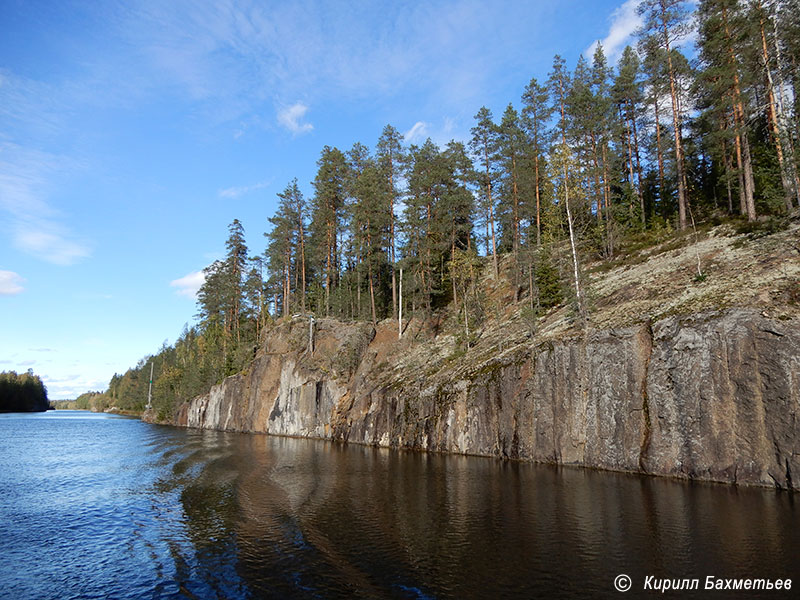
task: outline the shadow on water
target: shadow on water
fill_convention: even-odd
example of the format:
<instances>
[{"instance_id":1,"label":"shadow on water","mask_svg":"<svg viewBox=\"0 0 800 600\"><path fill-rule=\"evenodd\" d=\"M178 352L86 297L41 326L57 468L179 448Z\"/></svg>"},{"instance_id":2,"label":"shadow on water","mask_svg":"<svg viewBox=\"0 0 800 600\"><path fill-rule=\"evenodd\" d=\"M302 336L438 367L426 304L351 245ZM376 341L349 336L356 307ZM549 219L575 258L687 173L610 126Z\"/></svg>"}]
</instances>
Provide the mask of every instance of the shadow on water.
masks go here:
<instances>
[{"instance_id":1,"label":"shadow on water","mask_svg":"<svg viewBox=\"0 0 800 600\"><path fill-rule=\"evenodd\" d=\"M0 522L5 523L0 548L4 557L0 574L14 598L141 597L166 598L352 598L619 597L612 584L617 574L629 574L640 591L645 576L677 578L734 577L788 578L799 572L800 543L794 497L769 490L737 488L468 457L424 454L287 438L176 429L120 419L82 419L74 417L37 422L0 420ZM39 559L33 569L22 568L34 556Z\"/></svg>"}]
</instances>

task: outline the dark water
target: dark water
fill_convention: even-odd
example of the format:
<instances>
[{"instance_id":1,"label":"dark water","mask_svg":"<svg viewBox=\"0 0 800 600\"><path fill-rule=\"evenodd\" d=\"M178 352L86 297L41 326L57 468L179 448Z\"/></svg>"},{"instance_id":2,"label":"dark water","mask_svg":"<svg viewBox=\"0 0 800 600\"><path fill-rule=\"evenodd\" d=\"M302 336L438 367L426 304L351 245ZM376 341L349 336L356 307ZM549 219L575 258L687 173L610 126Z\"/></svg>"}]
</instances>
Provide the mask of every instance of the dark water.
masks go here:
<instances>
[{"instance_id":1,"label":"dark water","mask_svg":"<svg viewBox=\"0 0 800 600\"><path fill-rule=\"evenodd\" d=\"M504 462L488 459L400 452L295 439L196 431L154 426L124 417L65 411L26 415L0 415L0 597L17 599L74 598L545 598L621 597L612 584L618 573L631 575L634 588L626 597L641 596L645 576L684 578L727 577L791 578L800 587L800 511L795 497L769 490L735 488ZM795 590L766 593L762 597L795 597ZM701 592L696 597L730 597L731 592ZM754 597L754 593L738 592L736 598Z\"/></svg>"}]
</instances>

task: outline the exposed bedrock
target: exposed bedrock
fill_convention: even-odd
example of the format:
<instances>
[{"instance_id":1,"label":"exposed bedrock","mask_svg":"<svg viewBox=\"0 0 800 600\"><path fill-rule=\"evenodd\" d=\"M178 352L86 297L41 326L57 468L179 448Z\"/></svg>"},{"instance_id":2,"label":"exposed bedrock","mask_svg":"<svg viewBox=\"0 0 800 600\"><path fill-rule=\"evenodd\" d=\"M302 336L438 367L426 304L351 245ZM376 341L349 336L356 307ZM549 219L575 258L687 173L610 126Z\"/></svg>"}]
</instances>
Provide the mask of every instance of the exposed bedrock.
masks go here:
<instances>
[{"instance_id":1,"label":"exposed bedrock","mask_svg":"<svg viewBox=\"0 0 800 600\"><path fill-rule=\"evenodd\" d=\"M306 325L276 327L247 374L230 377L206 394L181 405L174 424L201 428L321 438L383 446L492 456L715 481L796 489L800 486L800 448L797 415L800 410L800 331L797 321L777 321L743 308L667 319L628 328L591 332L582 337L522 345L475 365L468 354L450 365L440 362L427 372L404 367L402 348L382 323L377 332L369 325L320 321L316 330L313 352L309 352Z\"/></svg>"}]
</instances>

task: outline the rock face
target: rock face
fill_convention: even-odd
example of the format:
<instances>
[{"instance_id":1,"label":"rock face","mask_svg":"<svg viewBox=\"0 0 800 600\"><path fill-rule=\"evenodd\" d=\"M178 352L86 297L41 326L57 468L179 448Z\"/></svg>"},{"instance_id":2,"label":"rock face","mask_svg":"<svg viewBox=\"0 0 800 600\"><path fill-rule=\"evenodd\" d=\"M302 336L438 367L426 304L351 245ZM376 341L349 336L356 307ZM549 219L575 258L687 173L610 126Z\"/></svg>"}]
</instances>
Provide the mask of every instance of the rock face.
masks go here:
<instances>
[{"instance_id":1,"label":"rock face","mask_svg":"<svg viewBox=\"0 0 800 600\"><path fill-rule=\"evenodd\" d=\"M774 321L751 310L733 310L670 318L629 328L591 332L583 337L522 345L477 364L469 357L439 364L428 372L405 368L392 325L345 324L322 320L316 329L313 352L308 351L307 322L275 328L248 373L228 378L209 393L181 405L173 424L193 427L320 438L384 446L501 457L733 483L763 485L795 490L800 488L800 330L798 321Z\"/></svg>"}]
</instances>

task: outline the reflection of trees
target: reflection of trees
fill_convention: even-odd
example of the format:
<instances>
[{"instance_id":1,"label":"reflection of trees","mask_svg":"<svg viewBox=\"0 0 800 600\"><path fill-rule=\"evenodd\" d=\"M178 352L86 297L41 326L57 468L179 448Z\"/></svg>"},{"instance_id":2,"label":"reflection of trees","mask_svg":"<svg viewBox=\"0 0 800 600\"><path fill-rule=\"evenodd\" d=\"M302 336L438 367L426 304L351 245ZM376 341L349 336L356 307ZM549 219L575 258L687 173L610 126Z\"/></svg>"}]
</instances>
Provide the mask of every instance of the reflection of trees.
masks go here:
<instances>
[{"instance_id":1,"label":"reflection of trees","mask_svg":"<svg viewBox=\"0 0 800 600\"><path fill-rule=\"evenodd\" d=\"M239 526L241 543L267 553L241 559L240 572L255 591L268 582L263 575L267 564L289 565L303 586L326 595L374 597L402 596L415 590L425 593L443 593L466 596L476 593L473 583L494 580L503 575L495 572L498 559L513 564L529 533L517 518L506 519L503 511L519 512L519 503L506 496L517 492L501 478L492 475L499 465L491 460L431 455L259 436L251 444L257 458L250 462L258 465L240 480L238 494L245 519ZM518 578L519 569L510 569L509 579ZM469 565L470 573L465 573L460 565Z\"/></svg>"},{"instance_id":2,"label":"reflection of trees","mask_svg":"<svg viewBox=\"0 0 800 600\"><path fill-rule=\"evenodd\" d=\"M236 436L214 432L188 432L178 449L169 449L162 453L154 466L163 473L152 487L152 510L156 515L156 526L161 537L156 543L165 546L174 567L174 573L158 564L157 569L161 577L174 577L174 581L161 582L154 593L179 592L181 597L196 598L243 598L248 596L246 585L240 578L236 570L240 552L236 529L240 511L236 496L236 464L238 460L231 443ZM155 549L154 542L147 544Z\"/></svg>"},{"instance_id":3,"label":"reflection of trees","mask_svg":"<svg viewBox=\"0 0 800 600\"><path fill-rule=\"evenodd\" d=\"M661 572L691 577L714 571L729 576L796 567L792 554L800 540L785 523L792 515L781 498L758 490L739 490L563 467L547 467L489 459L416 453L288 438L201 432L188 441L182 458L167 463L182 513L182 533L169 541L178 579L189 593L202 597L401 597L474 598L492 595L518 597L561 595L581 597L606 594L615 575L624 571L635 579Z\"/></svg>"}]
</instances>

